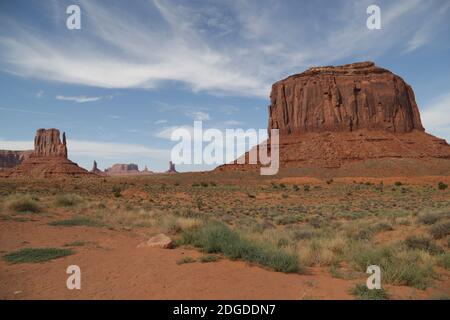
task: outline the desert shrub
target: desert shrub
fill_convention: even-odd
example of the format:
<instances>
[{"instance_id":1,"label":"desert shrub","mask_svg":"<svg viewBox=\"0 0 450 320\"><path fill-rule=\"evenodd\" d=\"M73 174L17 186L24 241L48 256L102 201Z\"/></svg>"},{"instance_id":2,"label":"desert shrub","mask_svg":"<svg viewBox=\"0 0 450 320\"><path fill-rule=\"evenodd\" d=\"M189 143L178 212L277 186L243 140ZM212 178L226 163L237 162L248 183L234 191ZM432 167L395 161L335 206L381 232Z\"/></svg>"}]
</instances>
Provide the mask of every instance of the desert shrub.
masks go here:
<instances>
[{"instance_id":1,"label":"desert shrub","mask_svg":"<svg viewBox=\"0 0 450 320\"><path fill-rule=\"evenodd\" d=\"M330 179L325 182L329 185L332 183L333 183L333 179Z\"/></svg>"},{"instance_id":2,"label":"desert shrub","mask_svg":"<svg viewBox=\"0 0 450 320\"><path fill-rule=\"evenodd\" d=\"M180 259L178 259L176 263L179 265L184 264L197 262L196 261L194 258L187 256L188 257L184 257Z\"/></svg>"},{"instance_id":3,"label":"desert shrub","mask_svg":"<svg viewBox=\"0 0 450 320\"><path fill-rule=\"evenodd\" d=\"M429 232L434 239L441 239L449 235L450 233L450 221L445 221L447 222L439 222L434 224L430 227Z\"/></svg>"},{"instance_id":4,"label":"desert shrub","mask_svg":"<svg viewBox=\"0 0 450 320\"><path fill-rule=\"evenodd\" d=\"M68 249L50 248L24 248L26 249L21 249L7 254L3 256L3 259L8 262L13 264L22 263L35 263L42 262L73 254L72 250Z\"/></svg>"},{"instance_id":5,"label":"desert shrub","mask_svg":"<svg viewBox=\"0 0 450 320\"><path fill-rule=\"evenodd\" d=\"M304 191L306 192L310 191L310 186L308 185L304 185Z\"/></svg>"},{"instance_id":6,"label":"desert shrub","mask_svg":"<svg viewBox=\"0 0 450 320\"><path fill-rule=\"evenodd\" d=\"M428 213L423 213L418 215L417 219L419 223L430 225L435 223L441 219L441 215L439 213L433 212L426 212Z\"/></svg>"},{"instance_id":7,"label":"desert shrub","mask_svg":"<svg viewBox=\"0 0 450 320\"><path fill-rule=\"evenodd\" d=\"M447 252L447 253L441 255L438 259L438 264L444 268L448 270L450 270L450 253Z\"/></svg>"},{"instance_id":8,"label":"desert shrub","mask_svg":"<svg viewBox=\"0 0 450 320\"><path fill-rule=\"evenodd\" d=\"M317 234L317 233L314 229L306 228L302 228L298 229L295 229L291 231L291 235L293 239L297 241L302 240L307 240L312 238L316 236Z\"/></svg>"},{"instance_id":9,"label":"desert shrub","mask_svg":"<svg viewBox=\"0 0 450 320\"><path fill-rule=\"evenodd\" d=\"M292 188L293 188L294 191L298 191L301 189L296 185L294 184Z\"/></svg>"},{"instance_id":10,"label":"desert shrub","mask_svg":"<svg viewBox=\"0 0 450 320\"><path fill-rule=\"evenodd\" d=\"M206 182L201 182L201 186L204 187L208 187L208 183Z\"/></svg>"},{"instance_id":11,"label":"desert shrub","mask_svg":"<svg viewBox=\"0 0 450 320\"><path fill-rule=\"evenodd\" d=\"M428 286L429 282L434 276L432 260L425 254L420 254L420 251L405 250L400 246L389 246L376 248L365 245L358 245L350 247L348 252L349 256L348 259L353 266L357 268L358 271L365 272L368 266L373 265L378 265L381 269L384 281L396 285L403 285L415 287L420 289L424 289Z\"/></svg>"},{"instance_id":12,"label":"desert shrub","mask_svg":"<svg viewBox=\"0 0 450 320\"><path fill-rule=\"evenodd\" d=\"M213 255L209 254L208 255L204 255L199 258L201 259L199 259L201 263L206 263L215 262L219 260L219 257L217 255Z\"/></svg>"},{"instance_id":13,"label":"desert shrub","mask_svg":"<svg viewBox=\"0 0 450 320\"><path fill-rule=\"evenodd\" d=\"M308 223L315 228L320 228L325 225L325 219L318 215L313 215L308 219Z\"/></svg>"},{"instance_id":14,"label":"desert shrub","mask_svg":"<svg viewBox=\"0 0 450 320\"><path fill-rule=\"evenodd\" d=\"M73 226L83 226L96 227L100 227L104 225L99 222L95 221L88 218L74 218L70 219L54 221L47 224L54 226L68 226L66 227Z\"/></svg>"},{"instance_id":15,"label":"desert shrub","mask_svg":"<svg viewBox=\"0 0 450 320\"><path fill-rule=\"evenodd\" d=\"M36 200L31 197L32 196L26 195L19 195L21 196L16 196L12 198L7 203L8 208L18 213L37 213L41 212L41 209Z\"/></svg>"},{"instance_id":16,"label":"desert shrub","mask_svg":"<svg viewBox=\"0 0 450 320\"><path fill-rule=\"evenodd\" d=\"M350 290L350 293L356 297L357 299L364 300L385 300L389 299L389 297L387 293L384 289L370 289L364 284L358 284Z\"/></svg>"},{"instance_id":17,"label":"desert shrub","mask_svg":"<svg viewBox=\"0 0 450 320\"><path fill-rule=\"evenodd\" d=\"M438 189L440 190L444 190L448 188L448 185L442 182L439 182L438 185Z\"/></svg>"},{"instance_id":18,"label":"desert shrub","mask_svg":"<svg viewBox=\"0 0 450 320\"><path fill-rule=\"evenodd\" d=\"M79 195L73 194L66 194L64 195L58 195L55 199L55 203L57 206L68 207L74 206L78 204L83 200Z\"/></svg>"},{"instance_id":19,"label":"desert shrub","mask_svg":"<svg viewBox=\"0 0 450 320\"><path fill-rule=\"evenodd\" d=\"M233 260L239 259L271 268L276 271L285 272L297 272L300 270L297 256L286 252L280 249L272 248L266 244L254 241L250 241L244 238L237 232L232 230L228 227L221 223L215 222L210 222L197 229L186 230L182 234L181 243L193 245L200 248L207 253L222 253L227 257Z\"/></svg>"},{"instance_id":20,"label":"desert shrub","mask_svg":"<svg viewBox=\"0 0 450 320\"><path fill-rule=\"evenodd\" d=\"M393 184L396 186L402 186L403 185L402 182L398 181L397 181Z\"/></svg>"},{"instance_id":21,"label":"desert shrub","mask_svg":"<svg viewBox=\"0 0 450 320\"><path fill-rule=\"evenodd\" d=\"M430 239L423 237L415 236L411 236L405 239L405 244L409 249L426 251L427 252L431 254L439 254L443 252L443 249L437 245Z\"/></svg>"},{"instance_id":22,"label":"desert shrub","mask_svg":"<svg viewBox=\"0 0 450 320\"><path fill-rule=\"evenodd\" d=\"M192 182L192 187L198 187L201 185L199 183L195 182L193 184Z\"/></svg>"},{"instance_id":23,"label":"desert shrub","mask_svg":"<svg viewBox=\"0 0 450 320\"><path fill-rule=\"evenodd\" d=\"M344 239L338 236L334 236L334 237L315 239L302 244L299 248L299 255L300 259L305 265L312 266L327 266L334 265L338 264L342 257L346 243Z\"/></svg>"}]
</instances>

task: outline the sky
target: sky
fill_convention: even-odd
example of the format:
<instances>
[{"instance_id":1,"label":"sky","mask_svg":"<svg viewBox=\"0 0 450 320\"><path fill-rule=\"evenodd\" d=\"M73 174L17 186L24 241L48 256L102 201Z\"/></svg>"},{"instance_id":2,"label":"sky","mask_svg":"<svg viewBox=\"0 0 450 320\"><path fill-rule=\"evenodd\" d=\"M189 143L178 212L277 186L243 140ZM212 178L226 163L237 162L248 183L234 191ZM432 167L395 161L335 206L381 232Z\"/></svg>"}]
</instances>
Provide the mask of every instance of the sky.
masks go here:
<instances>
[{"instance_id":1,"label":"sky","mask_svg":"<svg viewBox=\"0 0 450 320\"><path fill-rule=\"evenodd\" d=\"M39 128L57 128L67 133L69 158L89 170L96 159L101 170L115 163L137 163L142 170L145 166L154 171L167 171L171 148L178 142L170 140L171 131L179 127L191 128L196 120L202 120L204 128L232 129L267 128L270 87L274 82L313 66L336 65L369 60L399 75L413 87L426 131L450 141L450 0L365 1L231 0L214 1L158 0L109 1L1 0L0 6L0 149L32 149L35 131ZM381 29L369 30L366 25L368 5L378 4L381 14ZM68 30L66 7L77 4L81 11L81 29ZM211 169L206 165L183 165L176 167L182 171Z\"/></svg>"}]
</instances>

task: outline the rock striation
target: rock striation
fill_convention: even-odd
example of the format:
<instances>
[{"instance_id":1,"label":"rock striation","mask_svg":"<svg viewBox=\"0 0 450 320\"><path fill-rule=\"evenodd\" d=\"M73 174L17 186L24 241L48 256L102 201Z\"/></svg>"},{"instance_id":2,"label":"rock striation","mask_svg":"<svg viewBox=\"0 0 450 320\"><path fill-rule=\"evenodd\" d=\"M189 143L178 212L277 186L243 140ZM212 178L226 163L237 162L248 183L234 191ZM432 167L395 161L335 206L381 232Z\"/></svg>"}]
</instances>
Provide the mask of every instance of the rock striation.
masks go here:
<instances>
[{"instance_id":1,"label":"rock striation","mask_svg":"<svg viewBox=\"0 0 450 320\"><path fill-rule=\"evenodd\" d=\"M311 68L302 73L294 75L273 84L270 98L271 102L269 109L269 129L276 128L280 130L280 134L288 134L331 131L336 132L347 132L360 129L381 130L396 133L406 133L415 130L424 131L412 88L398 76L387 70L376 66L373 62L363 62L334 67L319 67Z\"/></svg>"},{"instance_id":2,"label":"rock striation","mask_svg":"<svg viewBox=\"0 0 450 320\"><path fill-rule=\"evenodd\" d=\"M61 142L60 133L58 129L38 129L35 136L33 152L23 161L12 169L6 170L2 173L2 176L9 177L58 177L71 176L75 177L91 175L88 171L80 167L75 163L69 160L67 156L67 145L65 133L63 133L63 138Z\"/></svg>"},{"instance_id":3,"label":"rock striation","mask_svg":"<svg viewBox=\"0 0 450 320\"><path fill-rule=\"evenodd\" d=\"M408 164L410 168L430 168L422 171L431 174L450 174L450 147L445 140L433 136L425 132L412 88L400 77L385 69L378 67L372 62L363 62L339 66L319 67L311 68L302 73L294 75L273 84L270 96L268 129L279 129L280 168L339 168L364 162L382 172L385 165L396 163ZM255 169L254 166L233 163L218 167L218 171Z\"/></svg>"}]
</instances>

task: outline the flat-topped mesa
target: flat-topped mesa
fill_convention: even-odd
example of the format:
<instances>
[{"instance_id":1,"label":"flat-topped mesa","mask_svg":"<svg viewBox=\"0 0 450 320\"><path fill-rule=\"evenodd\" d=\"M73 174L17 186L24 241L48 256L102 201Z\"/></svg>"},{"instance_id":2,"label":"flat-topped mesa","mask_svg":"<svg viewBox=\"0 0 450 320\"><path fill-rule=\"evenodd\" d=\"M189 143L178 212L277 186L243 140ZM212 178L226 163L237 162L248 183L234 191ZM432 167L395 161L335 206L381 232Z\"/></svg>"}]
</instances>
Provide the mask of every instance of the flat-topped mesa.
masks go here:
<instances>
[{"instance_id":1,"label":"flat-topped mesa","mask_svg":"<svg viewBox=\"0 0 450 320\"><path fill-rule=\"evenodd\" d=\"M67 159L67 154L66 137L64 132L62 142L60 136L60 131L57 129L38 129L35 136L34 145L34 150L33 157L61 157Z\"/></svg>"},{"instance_id":2,"label":"flat-topped mesa","mask_svg":"<svg viewBox=\"0 0 450 320\"><path fill-rule=\"evenodd\" d=\"M413 90L402 78L385 69L377 67L373 62L362 62L339 66L315 67L277 82L272 86L271 101L269 108L269 129L279 129L280 135L310 132L341 131L352 131L360 129L380 130L398 133L406 133L416 129L424 132Z\"/></svg>"}]
</instances>

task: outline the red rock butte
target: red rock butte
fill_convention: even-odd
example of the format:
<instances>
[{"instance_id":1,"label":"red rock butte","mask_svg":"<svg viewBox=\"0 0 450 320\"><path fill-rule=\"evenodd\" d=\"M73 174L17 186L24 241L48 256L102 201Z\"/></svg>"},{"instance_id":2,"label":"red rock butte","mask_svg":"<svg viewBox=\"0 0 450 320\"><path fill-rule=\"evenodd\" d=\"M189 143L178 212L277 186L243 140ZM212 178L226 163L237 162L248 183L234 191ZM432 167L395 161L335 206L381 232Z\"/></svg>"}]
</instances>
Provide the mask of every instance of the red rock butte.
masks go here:
<instances>
[{"instance_id":1,"label":"red rock butte","mask_svg":"<svg viewBox=\"0 0 450 320\"><path fill-rule=\"evenodd\" d=\"M446 141L426 133L422 125L413 90L402 78L385 69L378 67L372 62L363 62L339 66L313 67L302 73L290 76L273 84L270 99L268 129L278 129L280 140L280 168L340 168L363 161L388 161L392 164L397 159L408 159L411 168L418 166L429 168L423 173L434 174L450 174L450 147ZM255 167L233 163L217 168L222 171L230 170L249 169ZM401 169L403 161L397 161L397 168Z\"/></svg>"},{"instance_id":2,"label":"red rock butte","mask_svg":"<svg viewBox=\"0 0 450 320\"><path fill-rule=\"evenodd\" d=\"M95 176L68 159L67 146L65 133L63 133L63 138L61 142L59 129L38 129L34 141L34 151L18 165L8 170L3 171L1 176L10 177L47 177L70 176L83 176L90 175Z\"/></svg>"}]
</instances>

